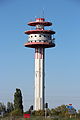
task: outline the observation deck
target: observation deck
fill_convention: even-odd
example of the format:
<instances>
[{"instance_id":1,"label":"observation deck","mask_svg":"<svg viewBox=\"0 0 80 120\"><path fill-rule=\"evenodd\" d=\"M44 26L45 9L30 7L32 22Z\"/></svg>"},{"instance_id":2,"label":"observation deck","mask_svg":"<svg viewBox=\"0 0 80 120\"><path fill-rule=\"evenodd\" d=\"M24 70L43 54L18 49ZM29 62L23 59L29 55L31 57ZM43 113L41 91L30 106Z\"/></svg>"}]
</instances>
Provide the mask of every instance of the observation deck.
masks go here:
<instances>
[{"instance_id":1,"label":"observation deck","mask_svg":"<svg viewBox=\"0 0 80 120\"><path fill-rule=\"evenodd\" d=\"M40 47L44 48L55 47L55 42L54 41L55 39L52 35L56 34L55 33L55 31L51 30L45 30L44 27L46 26L50 26L53 24L50 22L46 22L44 18L36 18L36 21L30 22L27 24L30 26L36 26L36 29L35 30L31 30L25 31L25 34L28 34L28 42L24 44L26 46L24 47L29 47L33 48Z\"/></svg>"}]
</instances>

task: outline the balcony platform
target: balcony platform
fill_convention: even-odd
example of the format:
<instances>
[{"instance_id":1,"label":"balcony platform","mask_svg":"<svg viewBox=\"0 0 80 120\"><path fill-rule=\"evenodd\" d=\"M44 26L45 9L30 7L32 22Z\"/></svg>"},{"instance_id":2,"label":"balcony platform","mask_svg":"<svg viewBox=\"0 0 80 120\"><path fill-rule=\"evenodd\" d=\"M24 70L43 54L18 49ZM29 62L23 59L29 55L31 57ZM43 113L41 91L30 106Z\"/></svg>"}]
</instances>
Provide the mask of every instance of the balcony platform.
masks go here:
<instances>
[{"instance_id":1,"label":"balcony platform","mask_svg":"<svg viewBox=\"0 0 80 120\"><path fill-rule=\"evenodd\" d=\"M46 48L55 47L55 43L43 42L28 42L23 45L26 47L35 48L40 47L38 48L42 47L40 48Z\"/></svg>"}]
</instances>

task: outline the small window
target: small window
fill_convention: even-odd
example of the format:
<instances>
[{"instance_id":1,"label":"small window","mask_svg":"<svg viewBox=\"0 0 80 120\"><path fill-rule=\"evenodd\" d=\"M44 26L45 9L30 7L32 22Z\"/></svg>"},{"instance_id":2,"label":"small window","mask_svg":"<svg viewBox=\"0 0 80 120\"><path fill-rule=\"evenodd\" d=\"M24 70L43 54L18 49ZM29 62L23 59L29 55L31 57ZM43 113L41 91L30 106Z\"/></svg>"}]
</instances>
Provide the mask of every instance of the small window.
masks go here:
<instances>
[{"instance_id":1,"label":"small window","mask_svg":"<svg viewBox=\"0 0 80 120\"><path fill-rule=\"evenodd\" d=\"M44 37L46 37L45 34Z\"/></svg>"},{"instance_id":2,"label":"small window","mask_svg":"<svg viewBox=\"0 0 80 120\"><path fill-rule=\"evenodd\" d=\"M41 37L41 35L38 36Z\"/></svg>"},{"instance_id":3,"label":"small window","mask_svg":"<svg viewBox=\"0 0 80 120\"><path fill-rule=\"evenodd\" d=\"M36 42L36 41L35 40L35 42Z\"/></svg>"},{"instance_id":4,"label":"small window","mask_svg":"<svg viewBox=\"0 0 80 120\"><path fill-rule=\"evenodd\" d=\"M32 35L31 38L33 37Z\"/></svg>"},{"instance_id":5,"label":"small window","mask_svg":"<svg viewBox=\"0 0 80 120\"><path fill-rule=\"evenodd\" d=\"M36 34L35 37L37 37Z\"/></svg>"}]
</instances>

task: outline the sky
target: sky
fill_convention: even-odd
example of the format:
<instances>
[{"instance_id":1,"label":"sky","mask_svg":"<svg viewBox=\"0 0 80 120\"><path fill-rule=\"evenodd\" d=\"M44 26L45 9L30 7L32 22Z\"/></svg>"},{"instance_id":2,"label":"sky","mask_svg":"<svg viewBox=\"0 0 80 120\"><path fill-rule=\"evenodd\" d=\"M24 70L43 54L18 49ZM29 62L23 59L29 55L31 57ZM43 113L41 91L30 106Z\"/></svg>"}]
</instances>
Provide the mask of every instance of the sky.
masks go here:
<instances>
[{"instance_id":1,"label":"sky","mask_svg":"<svg viewBox=\"0 0 80 120\"><path fill-rule=\"evenodd\" d=\"M47 29L52 29L56 31L55 38L56 47L52 48L46 49L45 60L45 76L46 96L46 100L49 104L49 108L54 108L60 105L65 104L73 104L73 105L77 110L80 109L80 1L78 0L24 0L0 0L0 102L7 104L8 101L13 102L14 98L14 93L16 89L17 88L21 89L22 94L23 96L23 100L24 110L26 111L34 102L34 49L29 48L25 48L24 45L27 41L28 36L24 34L24 31L28 30L31 28L26 24L30 21L34 21L36 19L34 18L44 17L47 21L51 21L54 25L48 28L47 26Z\"/></svg>"}]
</instances>

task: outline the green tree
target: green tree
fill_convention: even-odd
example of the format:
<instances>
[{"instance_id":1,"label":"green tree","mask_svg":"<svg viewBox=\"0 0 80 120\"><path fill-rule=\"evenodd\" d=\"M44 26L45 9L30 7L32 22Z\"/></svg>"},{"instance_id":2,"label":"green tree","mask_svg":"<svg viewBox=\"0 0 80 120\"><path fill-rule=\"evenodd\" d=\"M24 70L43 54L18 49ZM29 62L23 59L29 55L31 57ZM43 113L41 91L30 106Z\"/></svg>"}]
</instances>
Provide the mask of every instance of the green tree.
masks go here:
<instances>
[{"instance_id":1,"label":"green tree","mask_svg":"<svg viewBox=\"0 0 80 120\"><path fill-rule=\"evenodd\" d=\"M8 102L7 105L7 112L9 113L14 110L14 106L12 102Z\"/></svg>"},{"instance_id":2,"label":"green tree","mask_svg":"<svg viewBox=\"0 0 80 120\"><path fill-rule=\"evenodd\" d=\"M32 113L36 116L44 116L45 113L44 110L37 110L39 111L35 111Z\"/></svg>"},{"instance_id":3,"label":"green tree","mask_svg":"<svg viewBox=\"0 0 80 120\"><path fill-rule=\"evenodd\" d=\"M67 116L68 112L68 108L67 110L66 105L62 105L55 108L56 109L51 109L51 113L49 113L53 116L63 116L61 117Z\"/></svg>"},{"instance_id":4,"label":"green tree","mask_svg":"<svg viewBox=\"0 0 80 120\"><path fill-rule=\"evenodd\" d=\"M5 107L4 103L0 103L0 112L4 112L5 114L6 110L6 105Z\"/></svg>"},{"instance_id":5,"label":"green tree","mask_svg":"<svg viewBox=\"0 0 80 120\"><path fill-rule=\"evenodd\" d=\"M16 91L14 95L14 110L18 111L19 112L20 110L20 113L23 113L23 109L22 100L22 94L20 89L16 88Z\"/></svg>"},{"instance_id":6,"label":"green tree","mask_svg":"<svg viewBox=\"0 0 80 120\"><path fill-rule=\"evenodd\" d=\"M68 111L66 107L66 105L60 105L62 106L57 106L59 107L55 108L56 113L57 111L57 115L63 116L67 115L65 114L69 112Z\"/></svg>"},{"instance_id":7,"label":"green tree","mask_svg":"<svg viewBox=\"0 0 80 120\"><path fill-rule=\"evenodd\" d=\"M80 114L80 108L78 111L78 114Z\"/></svg>"},{"instance_id":8,"label":"green tree","mask_svg":"<svg viewBox=\"0 0 80 120\"><path fill-rule=\"evenodd\" d=\"M58 115L57 114L57 113L55 109L51 109L50 114L52 116Z\"/></svg>"}]
</instances>

